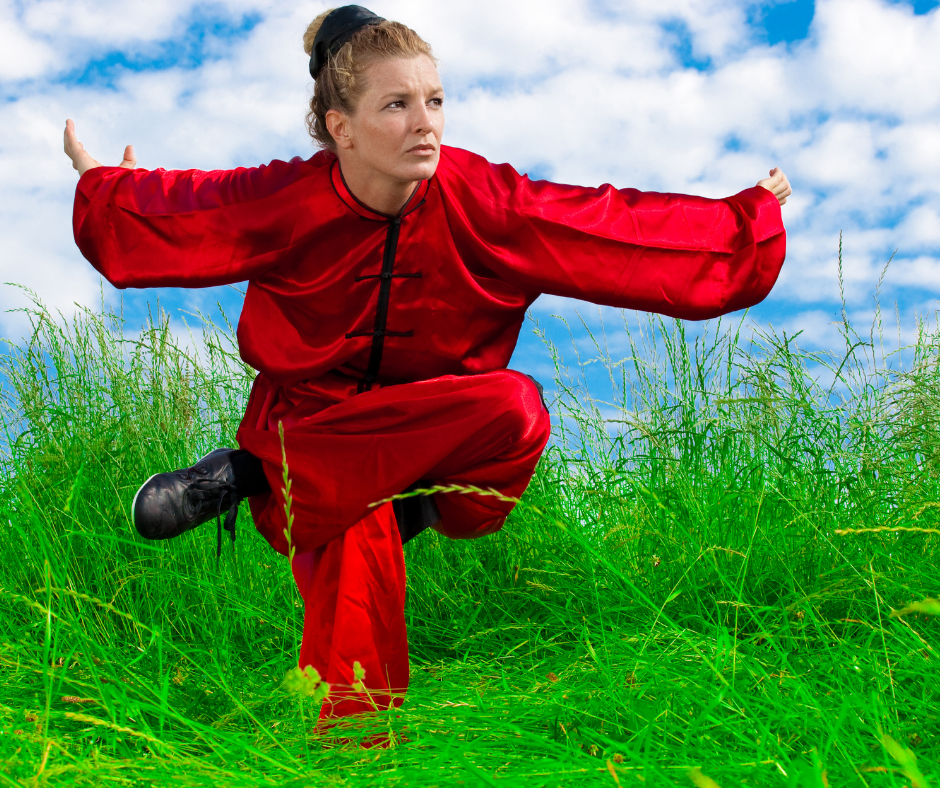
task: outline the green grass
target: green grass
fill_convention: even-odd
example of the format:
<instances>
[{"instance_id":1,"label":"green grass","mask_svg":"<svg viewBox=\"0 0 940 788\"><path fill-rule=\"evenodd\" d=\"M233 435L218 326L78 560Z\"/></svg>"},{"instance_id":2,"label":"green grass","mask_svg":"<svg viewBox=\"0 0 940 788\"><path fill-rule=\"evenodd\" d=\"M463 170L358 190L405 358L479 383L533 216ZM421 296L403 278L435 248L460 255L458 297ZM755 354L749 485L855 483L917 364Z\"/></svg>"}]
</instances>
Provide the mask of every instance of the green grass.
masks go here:
<instances>
[{"instance_id":1,"label":"green grass","mask_svg":"<svg viewBox=\"0 0 940 788\"><path fill-rule=\"evenodd\" d=\"M879 322L862 337L844 325L845 348L832 354L810 354L789 336L744 334L733 322L688 339L681 324L650 319L617 328L567 367L556 350L555 438L522 502L500 534L475 542L450 542L428 532L406 547L412 686L403 708L335 731L315 731L316 704L283 686L298 651L303 611L287 565L243 519L234 555L228 543L217 567L210 525L168 543L144 543L135 536L126 512L135 489L152 473L189 464L212 446L232 443L252 375L233 354L231 327L199 326L199 358L186 354L161 318L130 334L115 315L86 312L67 323L36 306L33 335L5 353L0 504L0 785L280 785L527 786L645 785L874 786L940 786L940 617L907 606L940 595L940 338L922 328L910 348L885 351ZM349 742L380 731L392 735L392 748L366 751ZM611 359L605 341L628 349Z\"/></svg>"}]
</instances>

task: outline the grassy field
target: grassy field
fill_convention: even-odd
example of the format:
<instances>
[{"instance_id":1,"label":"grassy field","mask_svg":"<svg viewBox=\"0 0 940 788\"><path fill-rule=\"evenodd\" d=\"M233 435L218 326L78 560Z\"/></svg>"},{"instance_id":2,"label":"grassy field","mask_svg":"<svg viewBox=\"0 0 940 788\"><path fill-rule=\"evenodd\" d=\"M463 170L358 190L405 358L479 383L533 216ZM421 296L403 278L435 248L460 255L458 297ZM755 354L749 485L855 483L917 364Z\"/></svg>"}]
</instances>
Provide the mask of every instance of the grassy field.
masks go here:
<instances>
[{"instance_id":1,"label":"grassy field","mask_svg":"<svg viewBox=\"0 0 940 788\"><path fill-rule=\"evenodd\" d=\"M287 565L247 524L216 566L214 527L206 526L169 543L143 543L133 532L127 509L136 487L152 473L189 464L209 448L232 442L251 376L233 353L230 328L200 327L198 359L183 351L163 321L129 332L115 315L86 313L68 324L36 307L32 339L9 347L2 359L4 381L0 545L0 785L569 786L940 786L940 601L940 402L940 338L925 330L903 351L889 352L878 322L860 335L844 325L844 346L827 355L803 352L794 337L741 333L739 323L713 326L693 341L678 324L653 320L610 328L590 352L558 362L552 411L555 437L528 491L501 534L472 543L450 542L428 532L406 547L413 686L403 707L341 730L315 731L316 703L284 686L299 647L302 611ZM391 736L393 747L369 751L347 742L380 731ZM628 348L611 360L604 342Z\"/></svg>"}]
</instances>

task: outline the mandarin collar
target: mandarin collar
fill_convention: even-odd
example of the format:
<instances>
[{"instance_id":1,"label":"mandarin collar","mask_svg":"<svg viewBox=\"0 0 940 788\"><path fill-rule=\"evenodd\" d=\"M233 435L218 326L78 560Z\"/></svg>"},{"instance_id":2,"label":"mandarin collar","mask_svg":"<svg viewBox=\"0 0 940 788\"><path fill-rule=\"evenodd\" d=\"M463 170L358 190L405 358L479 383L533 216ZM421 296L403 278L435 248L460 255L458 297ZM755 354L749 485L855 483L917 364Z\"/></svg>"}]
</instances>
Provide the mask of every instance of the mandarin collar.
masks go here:
<instances>
[{"instance_id":1,"label":"mandarin collar","mask_svg":"<svg viewBox=\"0 0 940 788\"><path fill-rule=\"evenodd\" d=\"M420 181L414 192L397 216L381 213L370 208L355 197L348 187L342 174L338 158L334 158L331 167L331 181L337 195L346 206L365 219L387 222L396 218L402 218L415 210L423 204L430 185L430 180Z\"/></svg>"}]
</instances>

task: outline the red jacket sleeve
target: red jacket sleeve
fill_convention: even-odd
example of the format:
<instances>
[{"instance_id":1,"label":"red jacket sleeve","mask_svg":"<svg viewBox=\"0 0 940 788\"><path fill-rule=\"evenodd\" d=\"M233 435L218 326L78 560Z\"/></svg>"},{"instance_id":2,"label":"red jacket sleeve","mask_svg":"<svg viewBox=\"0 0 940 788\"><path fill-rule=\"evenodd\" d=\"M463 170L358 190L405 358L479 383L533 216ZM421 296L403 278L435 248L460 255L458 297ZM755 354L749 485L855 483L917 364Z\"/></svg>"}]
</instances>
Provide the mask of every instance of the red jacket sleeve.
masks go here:
<instances>
[{"instance_id":1,"label":"red jacket sleeve","mask_svg":"<svg viewBox=\"0 0 940 788\"><path fill-rule=\"evenodd\" d=\"M280 251L289 246L297 214L296 197L288 187L302 178L309 164L298 159L288 162L275 161L266 166L225 171L167 171L100 167L89 170L79 179L73 211L73 233L80 251L103 276L116 287L184 286L197 287L239 282L258 276L277 262Z\"/></svg>"},{"instance_id":2,"label":"red jacket sleeve","mask_svg":"<svg viewBox=\"0 0 940 788\"><path fill-rule=\"evenodd\" d=\"M775 282L785 258L786 239L778 202L771 192L758 186L722 200L610 187L586 188L530 180L507 165L493 165L475 155L454 149L444 150L444 174L454 186L485 251L480 260L500 278L526 291L572 297L610 306L639 309L686 319L705 319L754 305L766 297Z\"/></svg>"}]
</instances>

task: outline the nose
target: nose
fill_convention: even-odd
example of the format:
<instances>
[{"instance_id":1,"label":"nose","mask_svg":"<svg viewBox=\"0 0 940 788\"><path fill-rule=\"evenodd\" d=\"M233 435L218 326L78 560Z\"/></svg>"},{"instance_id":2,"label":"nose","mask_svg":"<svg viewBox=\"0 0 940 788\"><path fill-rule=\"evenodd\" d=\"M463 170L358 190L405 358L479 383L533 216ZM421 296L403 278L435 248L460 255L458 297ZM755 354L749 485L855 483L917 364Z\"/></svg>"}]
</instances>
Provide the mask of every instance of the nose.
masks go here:
<instances>
[{"instance_id":1,"label":"nose","mask_svg":"<svg viewBox=\"0 0 940 788\"><path fill-rule=\"evenodd\" d=\"M413 119L415 133L428 133L432 128L431 114L426 104L419 104L416 110L415 116Z\"/></svg>"}]
</instances>

